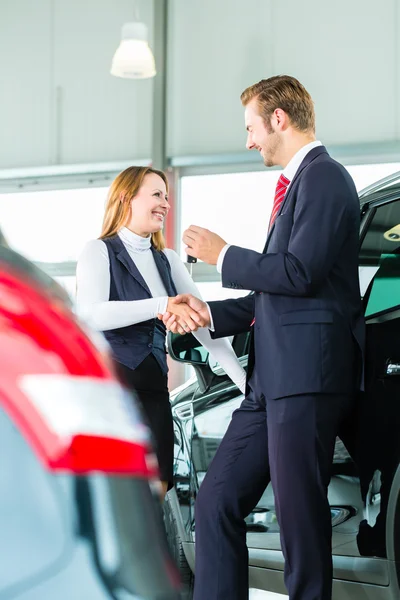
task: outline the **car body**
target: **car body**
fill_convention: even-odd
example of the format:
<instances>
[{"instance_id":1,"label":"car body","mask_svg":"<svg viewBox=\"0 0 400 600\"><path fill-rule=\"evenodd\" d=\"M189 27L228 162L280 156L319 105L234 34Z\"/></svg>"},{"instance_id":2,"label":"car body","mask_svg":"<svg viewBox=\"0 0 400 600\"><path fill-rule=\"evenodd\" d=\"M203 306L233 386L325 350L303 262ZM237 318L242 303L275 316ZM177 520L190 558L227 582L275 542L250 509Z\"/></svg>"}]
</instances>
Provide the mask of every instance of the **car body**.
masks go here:
<instances>
[{"instance_id":1,"label":"car body","mask_svg":"<svg viewBox=\"0 0 400 600\"><path fill-rule=\"evenodd\" d=\"M360 240L360 281L367 328L366 361L366 392L359 397L359 410L354 426L354 454L352 458L341 441L337 438L329 492L332 520L332 545L334 574L333 599L394 600L400 598L400 172L369 187L360 194L361 217ZM196 376L171 394L175 434L175 488L169 493L166 508L169 540L189 591L192 587L195 553L195 521L194 506L197 492L230 421L231 415L243 400L243 395L220 369L211 369L205 351L190 333L182 336L168 334L170 352L173 359L193 365ZM269 484L255 510L246 518L250 581L250 587L286 594L283 578L284 561L279 538L279 526L275 515L273 489ZM249 333L234 337L233 346L243 365L247 367ZM362 520L365 536L362 555L359 550L356 537ZM379 528L383 516L387 524Z\"/></svg>"},{"instance_id":2,"label":"car body","mask_svg":"<svg viewBox=\"0 0 400 600\"><path fill-rule=\"evenodd\" d=\"M116 379L105 341L82 329L73 314L62 288L28 261L8 248L3 239L0 243L0 438L1 452L0 475L0 600L9 600L108 600L112 599L137 600L178 600L180 586L178 574L168 551L159 500L152 488L158 472L147 428L143 423L134 396Z\"/></svg>"}]
</instances>

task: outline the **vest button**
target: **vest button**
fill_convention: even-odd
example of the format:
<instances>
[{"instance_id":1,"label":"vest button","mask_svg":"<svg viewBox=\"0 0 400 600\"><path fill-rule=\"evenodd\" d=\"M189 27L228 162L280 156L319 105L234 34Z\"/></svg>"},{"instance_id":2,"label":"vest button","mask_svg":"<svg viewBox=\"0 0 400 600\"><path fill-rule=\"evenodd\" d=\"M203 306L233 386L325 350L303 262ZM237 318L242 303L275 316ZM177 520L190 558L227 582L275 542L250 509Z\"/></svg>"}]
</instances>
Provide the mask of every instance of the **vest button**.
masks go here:
<instances>
[{"instance_id":1,"label":"vest button","mask_svg":"<svg viewBox=\"0 0 400 600\"><path fill-rule=\"evenodd\" d=\"M148 347L151 348L153 344L151 342L150 344L149 342Z\"/></svg>"},{"instance_id":2,"label":"vest button","mask_svg":"<svg viewBox=\"0 0 400 600\"><path fill-rule=\"evenodd\" d=\"M152 330L149 334L150 337L153 337L153 333Z\"/></svg>"}]
</instances>

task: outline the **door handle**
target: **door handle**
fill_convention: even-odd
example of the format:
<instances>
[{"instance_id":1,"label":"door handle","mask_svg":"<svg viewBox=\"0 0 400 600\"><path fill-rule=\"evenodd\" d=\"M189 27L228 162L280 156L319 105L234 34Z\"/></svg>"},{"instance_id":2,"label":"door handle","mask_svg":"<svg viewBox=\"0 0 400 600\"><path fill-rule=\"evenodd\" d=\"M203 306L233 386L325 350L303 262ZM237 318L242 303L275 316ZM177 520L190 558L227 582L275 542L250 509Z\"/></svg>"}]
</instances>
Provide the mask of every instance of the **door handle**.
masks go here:
<instances>
[{"instance_id":1,"label":"door handle","mask_svg":"<svg viewBox=\"0 0 400 600\"><path fill-rule=\"evenodd\" d=\"M400 375L400 363L394 363L389 360L386 366L386 375L391 376Z\"/></svg>"}]
</instances>

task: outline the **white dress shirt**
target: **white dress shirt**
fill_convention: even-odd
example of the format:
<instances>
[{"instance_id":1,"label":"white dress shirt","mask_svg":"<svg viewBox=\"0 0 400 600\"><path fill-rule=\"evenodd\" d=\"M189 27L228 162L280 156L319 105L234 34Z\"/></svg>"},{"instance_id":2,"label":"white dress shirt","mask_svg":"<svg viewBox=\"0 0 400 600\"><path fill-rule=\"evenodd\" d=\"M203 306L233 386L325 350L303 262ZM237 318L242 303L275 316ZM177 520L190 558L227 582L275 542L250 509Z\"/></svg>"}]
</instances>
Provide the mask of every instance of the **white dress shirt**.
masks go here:
<instances>
[{"instance_id":1,"label":"white dress shirt","mask_svg":"<svg viewBox=\"0 0 400 600\"><path fill-rule=\"evenodd\" d=\"M282 173L289 181L288 188L289 188L301 164L308 153L313 149L319 146L323 146L321 142L316 140L302 147L292 158L283 170ZM226 253L230 246L230 244L226 244L221 251L218 257L216 268L220 274L222 270L223 261Z\"/></svg>"},{"instance_id":2,"label":"white dress shirt","mask_svg":"<svg viewBox=\"0 0 400 600\"><path fill-rule=\"evenodd\" d=\"M126 228L122 228L118 234L128 253L146 282L153 297L148 299L128 301L109 301L110 274L108 250L105 243L99 239L88 241L77 262L77 290L76 311L79 317L96 330L103 331L128 326L154 318L167 311L168 296L152 255L150 238L142 238ZM208 328L202 328L193 334L205 348L209 351L239 388L244 392L246 374L239 362L228 339L212 340ZM179 256L172 249L165 249L164 252L168 259L171 267L171 275L178 293L189 293L201 299L200 293Z\"/></svg>"}]
</instances>

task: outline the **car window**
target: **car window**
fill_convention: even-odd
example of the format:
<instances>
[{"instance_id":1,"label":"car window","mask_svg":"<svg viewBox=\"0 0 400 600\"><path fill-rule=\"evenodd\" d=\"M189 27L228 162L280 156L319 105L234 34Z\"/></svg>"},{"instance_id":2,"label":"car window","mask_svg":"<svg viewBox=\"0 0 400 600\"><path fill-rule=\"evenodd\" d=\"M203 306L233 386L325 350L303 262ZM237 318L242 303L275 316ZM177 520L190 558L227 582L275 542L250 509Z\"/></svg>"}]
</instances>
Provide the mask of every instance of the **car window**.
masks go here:
<instances>
[{"instance_id":1,"label":"car window","mask_svg":"<svg viewBox=\"0 0 400 600\"><path fill-rule=\"evenodd\" d=\"M400 199L376 208L361 246L360 253L360 278L362 284L364 274L364 292L365 314L368 316L400 306Z\"/></svg>"}]
</instances>

